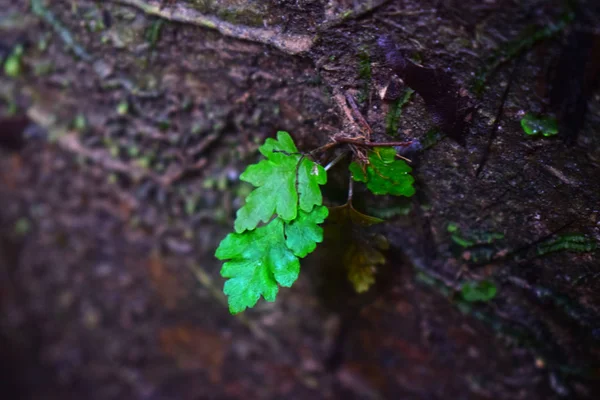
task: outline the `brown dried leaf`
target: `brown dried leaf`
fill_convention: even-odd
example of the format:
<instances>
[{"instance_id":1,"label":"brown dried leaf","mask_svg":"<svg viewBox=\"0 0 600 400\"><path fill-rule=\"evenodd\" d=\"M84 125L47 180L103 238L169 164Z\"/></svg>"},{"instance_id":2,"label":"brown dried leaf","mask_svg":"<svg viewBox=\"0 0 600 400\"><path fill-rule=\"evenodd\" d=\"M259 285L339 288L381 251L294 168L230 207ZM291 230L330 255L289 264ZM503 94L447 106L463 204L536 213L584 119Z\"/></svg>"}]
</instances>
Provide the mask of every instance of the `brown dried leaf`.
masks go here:
<instances>
[{"instance_id":1,"label":"brown dried leaf","mask_svg":"<svg viewBox=\"0 0 600 400\"><path fill-rule=\"evenodd\" d=\"M378 218L363 214L354 209L350 202L340 206L330 208L327 222L330 235L344 245L343 264L347 271L347 276L357 293L366 292L375 281L375 274L377 270L377 265L385 264L386 258L380 251L388 248L388 243L383 235L367 235L362 228L368 227L385 221Z\"/></svg>"},{"instance_id":2,"label":"brown dried leaf","mask_svg":"<svg viewBox=\"0 0 600 400\"><path fill-rule=\"evenodd\" d=\"M365 241L354 241L349 247L344 256L344 263L348 269L348 278L351 282L358 293L366 292L375 281L375 274L377 270L377 265L384 264L386 260L385 256L378 250L387 248L388 244L387 240L381 235L376 235L375 238L378 243L373 244Z\"/></svg>"},{"instance_id":3,"label":"brown dried leaf","mask_svg":"<svg viewBox=\"0 0 600 400\"><path fill-rule=\"evenodd\" d=\"M187 325L180 325L161 329L159 336L159 340L162 351L169 356L174 358L179 368L183 370L205 370L208 374L212 382L217 383L221 382L221 369L229 343L228 339L217 333L207 331L200 328Z\"/></svg>"}]
</instances>

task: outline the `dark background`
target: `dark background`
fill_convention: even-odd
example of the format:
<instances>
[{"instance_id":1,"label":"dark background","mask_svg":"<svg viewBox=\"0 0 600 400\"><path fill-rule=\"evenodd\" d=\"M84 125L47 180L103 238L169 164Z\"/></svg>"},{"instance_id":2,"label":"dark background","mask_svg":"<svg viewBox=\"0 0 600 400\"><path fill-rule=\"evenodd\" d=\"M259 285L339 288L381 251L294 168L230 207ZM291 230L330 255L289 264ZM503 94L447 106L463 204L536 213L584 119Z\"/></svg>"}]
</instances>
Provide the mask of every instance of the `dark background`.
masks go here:
<instances>
[{"instance_id":1,"label":"dark background","mask_svg":"<svg viewBox=\"0 0 600 400\"><path fill-rule=\"evenodd\" d=\"M535 244L559 233L578 233L597 241L600 237L600 94L596 87L599 65L599 20L595 2L529 1L352 1L348 0L248 1L18 1L0 0L0 54L5 60L19 44L24 50L17 76L0 75L0 382L7 399L446 399L522 399L597 398L600 361L600 265L597 251L536 255ZM396 140L425 140L427 132L450 113L460 116L461 128L427 149L411 153L417 192L413 199L376 198L357 187L356 204L363 212L385 214L390 221L376 228L390 243L386 264L377 270L375 287L359 296L349 287L340 258L324 243L315 255L303 260L301 276L291 289L281 289L275 303L263 302L236 318L228 313L214 249L232 226L233 218L249 188L236 179L247 165L257 160L257 146L280 129L289 131L302 151L326 144L333 134L361 135L360 123L348 119L349 97L373 131L373 140L387 140L385 118L391 103L380 98L383 89L403 91L403 85L376 44L384 36L405 56L436 72L431 84L445 96L435 107L416 93L403 111ZM562 127L557 138L525 137L518 122L527 111L558 116ZM498 287L498 295L490 302L467 304L459 296L461 281L488 279ZM493 231L505 238L463 249L452 240L446 226L453 221L465 237ZM329 172L328 205L342 203L348 176L343 165ZM557 31L511 53L511 47L545 29ZM477 72L490 71L481 94L472 89ZM570 7L572 18L564 29L556 28Z\"/></svg>"}]
</instances>

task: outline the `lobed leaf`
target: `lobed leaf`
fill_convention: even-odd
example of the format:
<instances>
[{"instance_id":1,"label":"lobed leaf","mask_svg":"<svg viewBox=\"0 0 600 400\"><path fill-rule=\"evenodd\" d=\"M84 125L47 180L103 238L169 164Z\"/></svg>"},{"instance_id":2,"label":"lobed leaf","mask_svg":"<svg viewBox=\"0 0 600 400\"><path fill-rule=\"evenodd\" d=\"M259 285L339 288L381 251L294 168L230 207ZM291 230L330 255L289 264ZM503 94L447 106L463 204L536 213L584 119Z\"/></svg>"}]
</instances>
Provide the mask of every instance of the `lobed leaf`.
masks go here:
<instances>
[{"instance_id":1,"label":"lobed leaf","mask_svg":"<svg viewBox=\"0 0 600 400\"><path fill-rule=\"evenodd\" d=\"M286 245L297 257L304 257L315 250L316 244L322 242L323 238L323 230L318 224L322 223L328 215L328 209L324 206L317 206L309 213L302 211L299 212L298 218L290 222L285 224Z\"/></svg>"},{"instance_id":2,"label":"lobed leaf","mask_svg":"<svg viewBox=\"0 0 600 400\"><path fill-rule=\"evenodd\" d=\"M235 231L239 233L254 229L262 222L267 223L275 213L285 221L292 221L298 216L298 204L301 210L310 212L314 206L322 205L322 197L319 185L325 184L327 180L325 170L319 165L299 154L288 132L278 132L277 140L269 138L258 150L267 158L248 167L240 177L241 180L248 182L256 187L246 199L245 205L238 210L234 225Z\"/></svg>"},{"instance_id":3,"label":"lobed leaf","mask_svg":"<svg viewBox=\"0 0 600 400\"><path fill-rule=\"evenodd\" d=\"M303 257L314 250L317 243L323 240L323 229L317 225L324 221L328 214L328 209L323 205L320 188L327 180L324 168L300 154L289 134L285 132L278 132L277 139L267 139L259 150L266 159L248 167L239 178L257 187L247 197L244 206L238 210L234 226L236 233L229 234L220 244L214 256L225 261L220 274L227 279L223 290L228 297L230 312L234 314L254 306L262 295L267 301L275 301L279 286L290 287L299 275L299 257ZM261 222L267 225L260 226Z\"/></svg>"},{"instance_id":4,"label":"lobed leaf","mask_svg":"<svg viewBox=\"0 0 600 400\"><path fill-rule=\"evenodd\" d=\"M396 150L392 147L380 147L368 152L369 165L362 166L355 161L350 164L349 169L354 180L366 183L369 190L376 195L383 195L387 194L410 197L416 192L413 186L414 178L409 174L412 170L405 161L396 159Z\"/></svg>"},{"instance_id":5,"label":"lobed leaf","mask_svg":"<svg viewBox=\"0 0 600 400\"><path fill-rule=\"evenodd\" d=\"M221 270L221 275L229 280L224 285L224 292L228 297L230 313L235 314L255 305L261 295L268 301L274 301L278 290L278 284L285 287L290 287L297 279L300 267L298 259L287 246L284 235L284 221L277 217L268 224L251 231L229 234L220 244L214 256L221 260L230 260L225 262Z\"/></svg>"},{"instance_id":6,"label":"lobed leaf","mask_svg":"<svg viewBox=\"0 0 600 400\"><path fill-rule=\"evenodd\" d=\"M385 249L389 246L386 239L382 235L377 235L373 241L355 241L351 243L344 256L344 262L348 269L348 278L353 285L356 292L361 293L367 291L371 285L375 283L375 278L374 276L377 271L377 265L385 264L386 260L380 249Z\"/></svg>"}]
</instances>

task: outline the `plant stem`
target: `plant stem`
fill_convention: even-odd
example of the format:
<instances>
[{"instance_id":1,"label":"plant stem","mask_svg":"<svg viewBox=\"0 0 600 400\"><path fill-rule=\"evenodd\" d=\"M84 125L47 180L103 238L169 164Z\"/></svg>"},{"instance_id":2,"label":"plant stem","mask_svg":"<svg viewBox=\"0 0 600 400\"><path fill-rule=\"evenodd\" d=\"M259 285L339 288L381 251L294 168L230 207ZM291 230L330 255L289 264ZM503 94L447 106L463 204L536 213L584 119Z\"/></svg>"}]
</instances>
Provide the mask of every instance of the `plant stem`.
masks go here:
<instances>
[{"instance_id":1,"label":"plant stem","mask_svg":"<svg viewBox=\"0 0 600 400\"><path fill-rule=\"evenodd\" d=\"M333 139L335 143L345 143L352 144L357 146L372 147L392 147L397 146L402 147L406 147L410 146L413 142L412 141L402 142L366 142L360 139L349 138L345 137L338 137Z\"/></svg>"},{"instance_id":2,"label":"plant stem","mask_svg":"<svg viewBox=\"0 0 600 400\"><path fill-rule=\"evenodd\" d=\"M348 152L346 151L345 151L340 154L334 159L330 162L324 167L325 171L327 171L334 166L345 157Z\"/></svg>"},{"instance_id":3,"label":"plant stem","mask_svg":"<svg viewBox=\"0 0 600 400\"><path fill-rule=\"evenodd\" d=\"M348 144L356 146L369 147L392 147L396 146L401 147L407 147L413 144L413 141L399 142L375 142L365 141L360 138L338 137L333 137L332 141L326 144L311 151L306 155L310 156L314 154L326 151L336 146L343 144Z\"/></svg>"},{"instance_id":4,"label":"plant stem","mask_svg":"<svg viewBox=\"0 0 600 400\"><path fill-rule=\"evenodd\" d=\"M353 187L354 181L352 175L353 174L350 174L349 179L348 196L347 203L351 205L352 203L353 191Z\"/></svg>"}]
</instances>

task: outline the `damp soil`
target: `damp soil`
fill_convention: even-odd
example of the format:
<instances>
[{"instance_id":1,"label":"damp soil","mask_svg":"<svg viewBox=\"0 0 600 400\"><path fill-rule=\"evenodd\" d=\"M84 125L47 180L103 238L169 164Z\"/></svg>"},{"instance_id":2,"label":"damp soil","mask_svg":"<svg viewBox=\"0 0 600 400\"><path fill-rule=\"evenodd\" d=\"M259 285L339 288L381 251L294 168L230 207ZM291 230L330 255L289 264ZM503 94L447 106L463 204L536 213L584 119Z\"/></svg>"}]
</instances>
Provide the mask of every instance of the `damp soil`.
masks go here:
<instances>
[{"instance_id":1,"label":"damp soil","mask_svg":"<svg viewBox=\"0 0 600 400\"><path fill-rule=\"evenodd\" d=\"M600 92L590 83L598 68L598 39L588 24L600 15L585 1L566 26L496 63L499 53L524 33L559 25L566 12L562 1L298 1L19 1L0 0L0 182L0 353L3 371L2 390L22 399L382 399L531 399L598 398L600 371L600 251L561 251L537 255L537 243L568 233L600 241ZM362 211L389 220L375 229L391 244L372 289L357 295L348 283L339 260L323 243L320 251L304 260L299 280L290 289L281 289L275 303L262 302L239 316L229 315L214 250L231 229L236 211L251 188L237 180L245 166L258 160L257 146L280 129L291 133L300 149L307 151L328 143L334 135L369 136L375 141L414 141L405 154L413 166L417 193L412 199L378 198L355 186L355 206ZM518 123L525 113L553 113L550 93L566 54L589 54L574 59L586 64L583 78L586 110L575 137L526 137ZM469 303L461 300L461 283L486 279L499 290L489 302ZM346 163L331 168L326 194L328 205L342 204L347 187ZM412 79L415 91L392 133L385 118ZM584 49L566 51L573 31L592 35ZM487 71L481 90L474 90L480 71ZM327 152L319 161L326 163L337 154ZM571 103L560 102L560 112L568 112ZM446 135L436 134L435 125L446 128ZM465 242L447 228L457 227ZM17 68L5 66L17 57ZM197 20L178 21L184 15Z\"/></svg>"}]
</instances>

